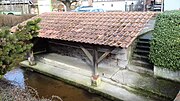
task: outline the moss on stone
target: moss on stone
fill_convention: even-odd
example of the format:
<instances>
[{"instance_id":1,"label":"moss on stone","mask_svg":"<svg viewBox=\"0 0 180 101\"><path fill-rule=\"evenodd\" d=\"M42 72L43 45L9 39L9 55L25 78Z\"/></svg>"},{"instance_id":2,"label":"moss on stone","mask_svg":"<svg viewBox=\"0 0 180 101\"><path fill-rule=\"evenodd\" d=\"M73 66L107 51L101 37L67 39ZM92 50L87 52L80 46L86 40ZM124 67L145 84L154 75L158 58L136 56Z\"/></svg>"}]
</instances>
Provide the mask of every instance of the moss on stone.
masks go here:
<instances>
[{"instance_id":1,"label":"moss on stone","mask_svg":"<svg viewBox=\"0 0 180 101\"><path fill-rule=\"evenodd\" d=\"M132 90L126 89L137 94L142 95L146 97L149 97L157 99L161 98L162 100L163 101L170 101L174 99L168 96L165 96L160 93L154 92L153 90L143 89L145 88L141 89L143 88L131 87L132 88L134 89Z\"/></svg>"}]
</instances>

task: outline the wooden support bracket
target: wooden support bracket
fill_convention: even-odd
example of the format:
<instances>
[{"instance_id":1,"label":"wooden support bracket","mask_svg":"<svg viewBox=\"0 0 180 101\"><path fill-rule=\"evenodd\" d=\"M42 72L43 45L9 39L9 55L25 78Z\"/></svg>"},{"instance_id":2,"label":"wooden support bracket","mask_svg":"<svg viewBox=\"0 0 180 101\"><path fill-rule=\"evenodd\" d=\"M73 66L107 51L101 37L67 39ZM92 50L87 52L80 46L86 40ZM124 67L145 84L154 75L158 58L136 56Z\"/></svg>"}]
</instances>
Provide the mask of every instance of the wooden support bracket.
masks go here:
<instances>
[{"instance_id":1,"label":"wooden support bracket","mask_svg":"<svg viewBox=\"0 0 180 101\"><path fill-rule=\"evenodd\" d=\"M93 62L93 57L92 56L87 49L86 49L82 46L80 46L80 47L85 54L91 62L92 64Z\"/></svg>"},{"instance_id":2,"label":"wooden support bracket","mask_svg":"<svg viewBox=\"0 0 180 101\"><path fill-rule=\"evenodd\" d=\"M111 52L106 52L98 59L98 63L99 63Z\"/></svg>"},{"instance_id":3,"label":"wooden support bracket","mask_svg":"<svg viewBox=\"0 0 180 101\"><path fill-rule=\"evenodd\" d=\"M113 49L110 49L110 50L106 52L98 59L97 63L100 63L106 56L110 54Z\"/></svg>"},{"instance_id":4,"label":"wooden support bracket","mask_svg":"<svg viewBox=\"0 0 180 101\"><path fill-rule=\"evenodd\" d=\"M80 47L85 54L91 62L92 63L96 62L97 64L101 62L107 55L109 55L114 48L109 49L105 52L104 53L101 57L98 58L98 54L98 52L97 47L93 49L93 54L96 54L92 56L89 51L82 46L80 46ZM95 58L96 58L98 59L92 60Z\"/></svg>"}]
</instances>

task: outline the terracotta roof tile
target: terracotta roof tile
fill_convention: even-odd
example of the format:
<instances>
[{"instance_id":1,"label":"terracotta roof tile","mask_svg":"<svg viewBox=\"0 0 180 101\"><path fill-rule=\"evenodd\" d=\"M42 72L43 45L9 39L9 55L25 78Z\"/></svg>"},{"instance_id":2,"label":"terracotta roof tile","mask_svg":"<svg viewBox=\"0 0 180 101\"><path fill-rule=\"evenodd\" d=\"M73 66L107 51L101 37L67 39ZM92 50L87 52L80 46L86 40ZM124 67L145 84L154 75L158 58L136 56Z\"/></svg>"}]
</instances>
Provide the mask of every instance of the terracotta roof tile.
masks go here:
<instances>
[{"instance_id":1,"label":"terracotta roof tile","mask_svg":"<svg viewBox=\"0 0 180 101\"><path fill-rule=\"evenodd\" d=\"M45 13L40 15L33 18L32 19L38 18L42 18L42 20L39 25L40 25L41 29L39 32L39 37L56 39L70 41L86 43L93 44L106 45L120 47L128 47L138 35L143 28L146 23L154 16L158 13L150 12L113 12L93 13L86 13L66 12L57 13L53 12L55 13Z\"/></svg>"}]
</instances>

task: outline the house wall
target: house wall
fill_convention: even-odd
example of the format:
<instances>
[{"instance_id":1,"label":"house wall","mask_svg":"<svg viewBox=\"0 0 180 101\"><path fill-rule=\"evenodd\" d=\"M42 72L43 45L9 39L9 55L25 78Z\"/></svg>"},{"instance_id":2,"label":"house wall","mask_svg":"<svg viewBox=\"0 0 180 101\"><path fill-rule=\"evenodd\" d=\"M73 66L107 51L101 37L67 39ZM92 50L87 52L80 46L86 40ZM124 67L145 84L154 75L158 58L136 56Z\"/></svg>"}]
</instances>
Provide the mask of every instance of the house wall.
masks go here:
<instances>
[{"instance_id":1,"label":"house wall","mask_svg":"<svg viewBox=\"0 0 180 101\"><path fill-rule=\"evenodd\" d=\"M127 66L129 59L130 55L129 57L130 52L129 54L131 48L130 47L126 49L116 48L104 59L100 62L98 66L101 67L108 66L121 68L125 68ZM55 44L51 44L53 43L49 44L49 52L57 53L61 55L73 57L81 59L86 62L90 63L90 62L84 53L80 48L76 48L67 46L63 46ZM103 53L103 49L100 49L99 47L98 52L99 58ZM92 54L92 50L89 50L91 54Z\"/></svg>"},{"instance_id":2,"label":"house wall","mask_svg":"<svg viewBox=\"0 0 180 101\"><path fill-rule=\"evenodd\" d=\"M121 11L125 11L125 2L124 1L120 1L118 2L95 2L94 1L93 6L97 7L102 8L108 11L113 11L113 10L117 11L117 10Z\"/></svg>"},{"instance_id":3,"label":"house wall","mask_svg":"<svg viewBox=\"0 0 180 101\"><path fill-rule=\"evenodd\" d=\"M128 64L130 57L129 56L130 52L129 54L130 50L130 47L126 49L116 48L114 49L108 57L103 60L102 61L99 65L100 66L107 66L105 65L113 67L126 68L126 67Z\"/></svg>"},{"instance_id":4,"label":"house wall","mask_svg":"<svg viewBox=\"0 0 180 101\"><path fill-rule=\"evenodd\" d=\"M28 2L32 0L1 0L2 3L30 3Z\"/></svg>"},{"instance_id":5,"label":"house wall","mask_svg":"<svg viewBox=\"0 0 180 101\"><path fill-rule=\"evenodd\" d=\"M45 13L46 12L52 12L52 7L51 0L38 0L38 6L39 14Z\"/></svg>"},{"instance_id":6,"label":"house wall","mask_svg":"<svg viewBox=\"0 0 180 101\"><path fill-rule=\"evenodd\" d=\"M13 5L0 5L0 11L9 12L13 12L11 13L15 12L14 16L15 15L28 14L30 13L30 8L29 4L15 4Z\"/></svg>"},{"instance_id":7,"label":"house wall","mask_svg":"<svg viewBox=\"0 0 180 101\"><path fill-rule=\"evenodd\" d=\"M131 5L133 3L135 6L137 4L138 0L131 0L125 1L126 0L122 1L124 0L120 1L122 0L117 1L119 0L115 1L111 0L112 1L102 0L94 0L93 5L93 7L103 8L104 10L109 11L125 11L125 5ZM83 1L82 4L83 6L87 6L88 5L88 1Z\"/></svg>"}]
</instances>

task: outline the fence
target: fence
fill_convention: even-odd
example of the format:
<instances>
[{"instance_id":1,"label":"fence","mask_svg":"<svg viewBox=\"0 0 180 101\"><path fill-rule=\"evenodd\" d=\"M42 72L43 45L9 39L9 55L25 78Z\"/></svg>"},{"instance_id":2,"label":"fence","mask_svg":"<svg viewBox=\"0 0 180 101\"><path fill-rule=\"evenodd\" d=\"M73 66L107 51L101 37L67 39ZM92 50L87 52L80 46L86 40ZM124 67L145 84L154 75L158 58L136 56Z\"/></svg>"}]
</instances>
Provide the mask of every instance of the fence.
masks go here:
<instances>
[{"instance_id":1,"label":"fence","mask_svg":"<svg viewBox=\"0 0 180 101\"><path fill-rule=\"evenodd\" d=\"M0 27L5 27L6 26L11 27L17 25L17 24L22 22L36 15L29 14L27 15L18 16L12 15L0 15Z\"/></svg>"}]
</instances>

